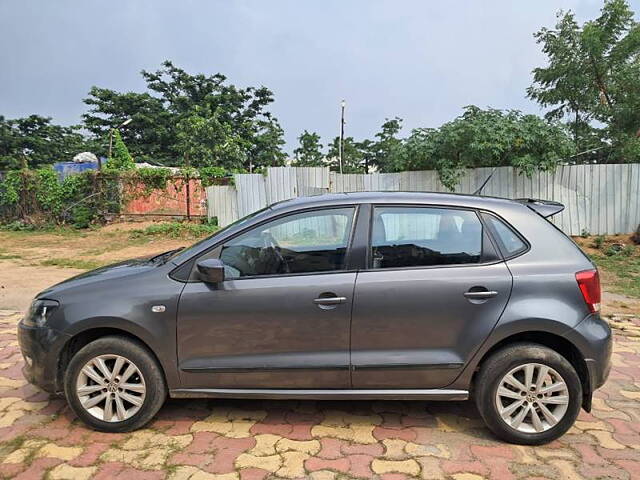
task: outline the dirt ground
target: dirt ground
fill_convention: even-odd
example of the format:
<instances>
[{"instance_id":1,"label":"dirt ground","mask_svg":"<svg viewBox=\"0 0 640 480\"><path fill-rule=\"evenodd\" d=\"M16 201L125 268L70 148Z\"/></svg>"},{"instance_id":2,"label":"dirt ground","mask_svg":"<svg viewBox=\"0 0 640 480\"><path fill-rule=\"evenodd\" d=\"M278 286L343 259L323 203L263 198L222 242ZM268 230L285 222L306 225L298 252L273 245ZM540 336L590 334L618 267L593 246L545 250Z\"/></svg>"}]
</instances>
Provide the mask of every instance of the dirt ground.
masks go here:
<instances>
[{"instance_id":1,"label":"dirt ground","mask_svg":"<svg viewBox=\"0 0 640 480\"><path fill-rule=\"evenodd\" d=\"M151 236L135 236L132 231L144 229L153 222L132 222L112 224L95 231L66 231L62 233L0 232L0 309L24 311L35 294L52 285L89 269L127 259L156 254L193 243L196 239L188 238L158 238Z\"/></svg>"}]
</instances>

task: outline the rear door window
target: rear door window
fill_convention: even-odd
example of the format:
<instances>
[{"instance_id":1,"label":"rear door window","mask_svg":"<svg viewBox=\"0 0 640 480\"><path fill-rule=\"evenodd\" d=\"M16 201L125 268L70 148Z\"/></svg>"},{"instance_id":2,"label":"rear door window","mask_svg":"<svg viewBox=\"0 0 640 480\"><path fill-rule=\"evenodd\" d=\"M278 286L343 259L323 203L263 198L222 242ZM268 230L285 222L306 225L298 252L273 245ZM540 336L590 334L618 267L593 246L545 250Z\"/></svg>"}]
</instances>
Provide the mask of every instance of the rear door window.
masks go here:
<instances>
[{"instance_id":1,"label":"rear door window","mask_svg":"<svg viewBox=\"0 0 640 480\"><path fill-rule=\"evenodd\" d=\"M374 207L373 223L371 233L371 247L372 269L430 266L480 263L482 255L483 237L482 224L474 211L427 207L385 207Z\"/></svg>"}]
</instances>

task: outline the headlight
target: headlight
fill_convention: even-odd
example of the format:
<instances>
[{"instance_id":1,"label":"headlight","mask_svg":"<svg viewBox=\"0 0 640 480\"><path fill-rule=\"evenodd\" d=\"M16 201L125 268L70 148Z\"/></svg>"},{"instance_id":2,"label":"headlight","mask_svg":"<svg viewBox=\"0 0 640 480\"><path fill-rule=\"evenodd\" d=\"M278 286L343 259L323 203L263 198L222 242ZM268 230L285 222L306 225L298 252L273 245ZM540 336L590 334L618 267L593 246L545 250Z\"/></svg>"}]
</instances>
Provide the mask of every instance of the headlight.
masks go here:
<instances>
[{"instance_id":1,"label":"headlight","mask_svg":"<svg viewBox=\"0 0 640 480\"><path fill-rule=\"evenodd\" d=\"M57 301L45 299L38 299L33 301L29 310L24 319L24 324L28 326L37 327L41 327L45 325L48 318L60 305Z\"/></svg>"}]
</instances>

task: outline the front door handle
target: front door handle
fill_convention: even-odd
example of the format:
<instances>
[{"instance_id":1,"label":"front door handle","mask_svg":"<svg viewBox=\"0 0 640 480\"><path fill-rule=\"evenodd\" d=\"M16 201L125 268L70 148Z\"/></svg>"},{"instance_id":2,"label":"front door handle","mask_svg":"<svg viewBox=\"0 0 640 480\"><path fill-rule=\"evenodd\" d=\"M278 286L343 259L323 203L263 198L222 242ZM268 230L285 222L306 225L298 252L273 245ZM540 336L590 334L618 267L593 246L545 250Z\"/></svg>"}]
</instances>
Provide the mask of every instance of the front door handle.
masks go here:
<instances>
[{"instance_id":1,"label":"front door handle","mask_svg":"<svg viewBox=\"0 0 640 480\"><path fill-rule=\"evenodd\" d=\"M344 303L348 300L347 299L346 297L339 297L336 296L332 297L322 297L314 299L313 302L318 305L335 305Z\"/></svg>"},{"instance_id":2,"label":"front door handle","mask_svg":"<svg viewBox=\"0 0 640 480\"><path fill-rule=\"evenodd\" d=\"M463 294L466 298L471 299L480 300L492 298L498 295L498 291L493 291L486 290L482 291L468 291Z\"/></svg>"}]
</instances>

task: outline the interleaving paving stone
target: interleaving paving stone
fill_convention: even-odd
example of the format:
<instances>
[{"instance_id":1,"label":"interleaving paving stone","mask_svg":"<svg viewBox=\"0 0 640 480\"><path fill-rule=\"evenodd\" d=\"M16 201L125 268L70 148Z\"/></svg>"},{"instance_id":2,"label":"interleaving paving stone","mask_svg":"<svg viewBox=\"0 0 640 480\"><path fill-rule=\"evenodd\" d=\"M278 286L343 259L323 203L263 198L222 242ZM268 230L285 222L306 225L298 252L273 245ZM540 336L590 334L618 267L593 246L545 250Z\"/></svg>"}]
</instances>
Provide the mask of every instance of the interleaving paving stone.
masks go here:
<instances>
[{"instance_id":1,"label":"interleaving paving stone","mask_svg":"<svg viewBox=\"0 0 640 480\"><path fill-rule=\"evenodd\" d=\"M52 398L27 383L21 375L22 361L14 330L20 315L4 311L0 313L0 478L93 479L249 480L286 479L339 480L359 478L476 480L481 479L640 479L640 319L615 319L614 365L607 385L595 395L591 414L582 411L574 427L563 438L541 447L512 446L494 439L483 424L472 402L452 403L442 402L358 401L350 402L206 400L169 400L152 423L143 430L127 434L108 434L91 431L78 421L61 398Z\"/></svg>"}]
</instances>

